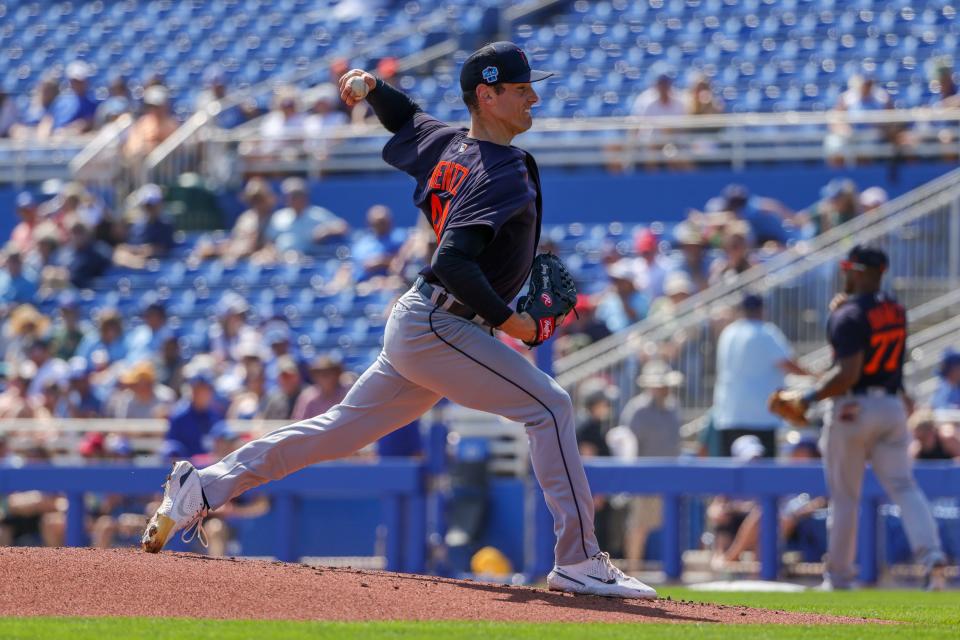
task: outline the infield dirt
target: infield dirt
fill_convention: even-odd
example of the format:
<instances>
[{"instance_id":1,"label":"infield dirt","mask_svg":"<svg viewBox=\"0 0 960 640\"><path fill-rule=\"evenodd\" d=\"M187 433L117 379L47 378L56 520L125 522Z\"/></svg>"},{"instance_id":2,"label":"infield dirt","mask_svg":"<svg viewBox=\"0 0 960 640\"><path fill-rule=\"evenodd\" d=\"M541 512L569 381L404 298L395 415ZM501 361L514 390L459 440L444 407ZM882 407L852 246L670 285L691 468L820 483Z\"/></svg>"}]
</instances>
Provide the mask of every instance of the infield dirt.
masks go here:
<instances>
[{"instance_id":1,"label":"infield dirt","mask_svg":"<svg viewBox=\"0 0 960 640\"><path fill-rule=\"evenodd\" d=\"M0 548L0 616L122 616L353 621L366 620L473 620L547 622L657 622L809 625L814 624L858 624L867 620L669 600L635 601L560 594L540 589L405 574L337 568L315 568L302 565L174 553L151 555L132 549L44 548Z\"/></svg>"}]
</instances>

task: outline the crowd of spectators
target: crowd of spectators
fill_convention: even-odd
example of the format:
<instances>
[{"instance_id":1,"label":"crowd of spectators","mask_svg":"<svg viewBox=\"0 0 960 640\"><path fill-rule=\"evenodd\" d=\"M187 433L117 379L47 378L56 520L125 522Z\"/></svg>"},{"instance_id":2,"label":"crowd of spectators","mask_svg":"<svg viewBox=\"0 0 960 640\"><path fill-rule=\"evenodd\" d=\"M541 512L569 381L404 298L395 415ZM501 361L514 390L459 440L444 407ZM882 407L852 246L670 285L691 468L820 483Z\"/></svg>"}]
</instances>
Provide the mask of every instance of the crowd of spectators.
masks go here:
<instances>
[{"instance_id":1,"label":"crowd of spectators","mask_svg":"<svg viewBox=\"0 0 960 640\"><path fill-rule=\"evenodd\" d=\"M157 146L179 126L179 117L175 115L175 99L160 73L148 73L141 81L118 72L110 75L104 85L94 85L95 69L85 61L78 59L51 71L40 79L28 98L20 101L17 96L0 92L0 138L43 141L63 139L98 131L106 125L125 117L134 121L122 152L129 158L141 157ZM178 112L199 110L227 95L228 89L222 67L213 65L203 73L204 88L197 96L194 104L186 105ZM219 128L230 129L263 115L256 102L248 101L219 111L214 119Z\"/></svg>"}]
</instances>

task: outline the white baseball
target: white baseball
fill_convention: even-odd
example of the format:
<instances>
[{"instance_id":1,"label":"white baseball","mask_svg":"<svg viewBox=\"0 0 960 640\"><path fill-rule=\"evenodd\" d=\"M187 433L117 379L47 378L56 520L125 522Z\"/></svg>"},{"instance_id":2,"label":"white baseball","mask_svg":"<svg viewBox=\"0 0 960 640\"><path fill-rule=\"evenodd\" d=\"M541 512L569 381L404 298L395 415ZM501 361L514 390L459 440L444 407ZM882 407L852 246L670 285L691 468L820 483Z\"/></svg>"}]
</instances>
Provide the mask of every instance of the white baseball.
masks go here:
<instances>
[{"instance_id":1,"label":"white baseball","mask_svg":"<svg viewBox=\"0 0 960 640\"><path fill-rule=\"evenodd\" d=\"M359 100L365 98L369 92L369 88L362 76L355 76L348 81L348 87L353 97Z\"/></svg>"}]
</instances>

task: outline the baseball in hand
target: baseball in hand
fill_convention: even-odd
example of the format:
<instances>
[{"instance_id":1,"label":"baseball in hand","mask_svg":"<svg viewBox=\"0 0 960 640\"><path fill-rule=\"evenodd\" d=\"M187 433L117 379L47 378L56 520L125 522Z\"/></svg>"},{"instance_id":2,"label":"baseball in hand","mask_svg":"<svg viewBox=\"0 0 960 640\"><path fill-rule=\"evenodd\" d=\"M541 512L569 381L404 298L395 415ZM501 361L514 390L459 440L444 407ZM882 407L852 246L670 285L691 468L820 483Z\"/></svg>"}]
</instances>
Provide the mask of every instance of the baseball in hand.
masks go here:
<instances>
[{"instance_id":1,"label":"baseball in hand","mask_svg":"<svg viewBox=\"0 0 960 640\"><path fill-rule=\"evenodd\" d=\"M353 97L358 100L364 99L369 92L369 88L362 76L355 76L348 81L348 87Z\"/></svg>"}]
</instances>

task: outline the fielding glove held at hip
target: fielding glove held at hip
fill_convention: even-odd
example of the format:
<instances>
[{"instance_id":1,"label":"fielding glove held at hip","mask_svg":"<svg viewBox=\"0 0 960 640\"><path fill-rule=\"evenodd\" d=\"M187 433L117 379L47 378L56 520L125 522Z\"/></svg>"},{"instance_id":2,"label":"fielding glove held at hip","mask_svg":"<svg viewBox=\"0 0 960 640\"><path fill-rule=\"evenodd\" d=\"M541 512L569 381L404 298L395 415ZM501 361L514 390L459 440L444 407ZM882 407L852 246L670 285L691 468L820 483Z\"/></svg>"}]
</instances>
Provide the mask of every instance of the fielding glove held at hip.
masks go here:
<instances>
[{"instance_id":1,"label":"fielding glove held at hip","mask_svg":"<svg viewBox=\"0 0 960 640\"><path fill-rule=\"evenodd\" d=\"M770 412L779 416L796 426L805 426L807 422L805 415L808 408L808 404L800 391L780 389L774 392L769 396L768 403L768 408Z\"/></svg>"},{"instance_id":2,"label":"fielding glove held at hip","mask_svg":"<svg viewBox=\"0 0 960 640\"><path fill-rule=\"evenodd\" d=\"M536 256L533 263L528 291L517 300L517 313L528 313L537 323L537 336L532 342L524 342L531 347L538 346L550 338L567 315L576 306L577 292L573 278L561 260L554 254L547 253Z\"/></svg>"}]
</instances>

